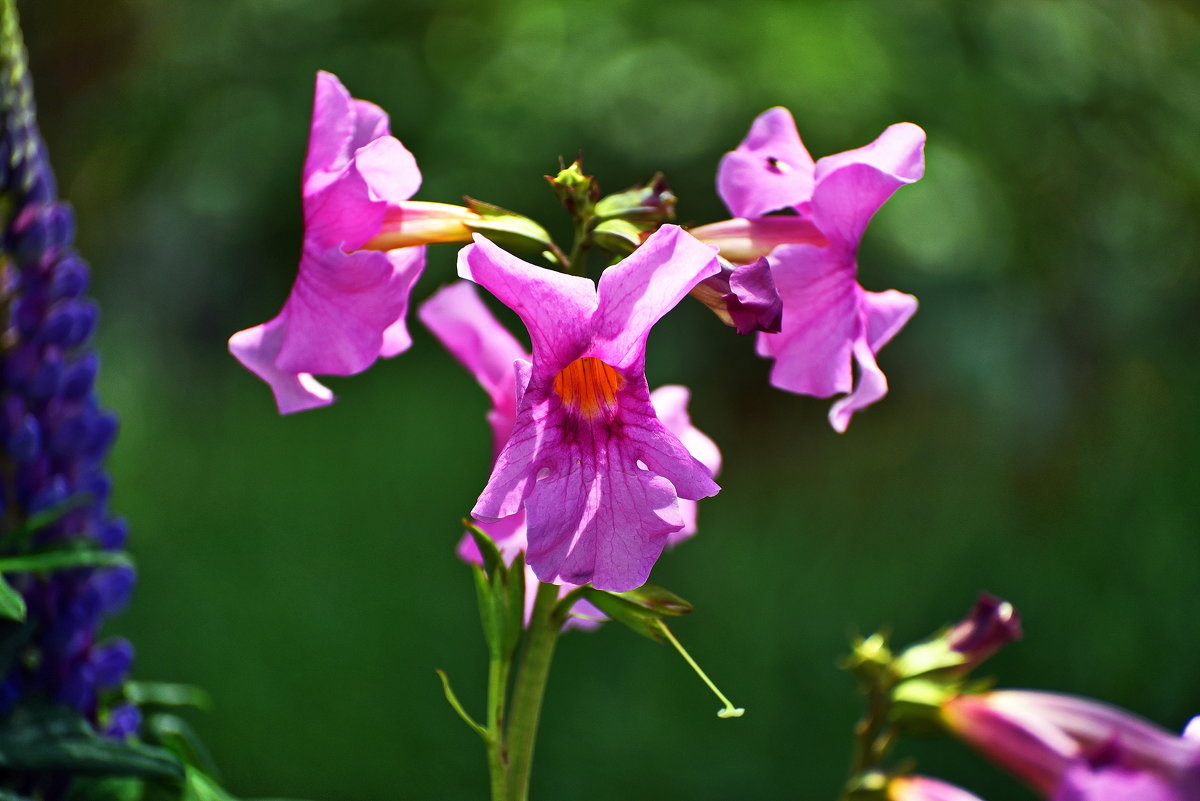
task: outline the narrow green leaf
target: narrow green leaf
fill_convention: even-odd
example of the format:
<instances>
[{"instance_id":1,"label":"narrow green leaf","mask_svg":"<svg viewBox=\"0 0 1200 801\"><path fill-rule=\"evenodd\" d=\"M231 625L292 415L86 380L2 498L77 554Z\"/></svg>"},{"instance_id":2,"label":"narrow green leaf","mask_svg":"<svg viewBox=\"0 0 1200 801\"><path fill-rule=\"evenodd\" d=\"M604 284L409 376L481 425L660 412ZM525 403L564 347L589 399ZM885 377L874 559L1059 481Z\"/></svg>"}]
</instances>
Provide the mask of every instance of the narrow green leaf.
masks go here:
<instances>
[{"instance_id":1,"label":"narrow green leaf","mask_svg":"<svg viewBox=\"0 0 1200 801\"><path fill-rule=\"evenodd\" d=\"M191 766L186 766L186 777L182 801L239 801L226 791L210 777L198 768Z\"/></svg>"},{"instance_id":2,"label":"narrow green leaf","mask_svg":"<svg viewBox=\"0 0 1200 801\"><path fill-rule=\"evenodd\" d=\"M152 777L177 780L184 776L179 761L167 751L133 742L119 742L99 734L73 709L46 707L14 714L7 726L0 731L0 768L15 771L61 771L70 773Z\"/></svg>"},{"instance_id":3,"label":"narrow green leaf","mask_svg":"<svg viewBox=\"0 0 1200 801\"><path fill-rule=\"evenodd\" d=\"M126 700L139 706L181 707L185 706L206 709L211 708L211 699L207 692L201 688L193 685L177 683L140 681L128 681L123 686L123 693Z\"/></svg>"},{"instance_id":4,"label":"narrow green leaf","mask_svg":"<svg viewBox=\"0 0 1200 801\"><path fill-rule=\"evenodd\" d=\"M0 617L22 622L26 619L26 606L23 596L0 576Z\"/></svg>"},{"instance_id":5,"label":"narrow green leaf","mask_svg":"<svg viewBox=\"0 0 1200 801\"><path fill-rule=\"evenodd\" d=\"M490 654L498 658L503 654L504 634L504 620L503 607L498 603L497 594L492 581L479 565L471 565L476 591L481 623Z\"/></svg>"},{"instance_id":6,"label":"narrow green leaf","mask_svg":"<svg viewBox=\"0 0 1200 801\"><path fill-rule=\"evenodd\" d=\"M187 721L176 715L160 712L147 715L142 726L143 736L148 743L161 746L175 754L184 764L196 767L210 774L216 773L216 766L211 754L191 725Z\"/></svg>"},{"instance_id":7,"label":"narrow green leaf","mask_svg":"<svg viewBox=\"0 0 1200 801\"><path fill-rule=\"evenodd\" d=\"M0 573L29 572L42 572L83 567L103 567L132 566L132 561L126 553L117 551L107 551L89 548L85 549L71 548L0 558Z\"/></svg>"},{"instance_id":8,"label":"narrow green leaf","mask_svg":"<svg viewBox=\"0 0 1200 801\"><path fill-rule=\"evenodd\" d=\"M56 504L31 515L9 535L10 541L22 541L30 535L57 522L72 510L92 504L94 498L91 492L82 492L71 496Z\"/></svg>"},{"instance_id":9,"label":"narrow green leaf","mask_svg":"<svg viewBox=\"0 0 1200 801\"><path fill-rule=\"evenodd\" d=\"M482 726L475 721L465 710L459 701L450 684L447 674L442 669L437 669L436 672L441 680L446 700L465 723L487 742L491 741L491 734Z\"/></svg>"}]
</instances>

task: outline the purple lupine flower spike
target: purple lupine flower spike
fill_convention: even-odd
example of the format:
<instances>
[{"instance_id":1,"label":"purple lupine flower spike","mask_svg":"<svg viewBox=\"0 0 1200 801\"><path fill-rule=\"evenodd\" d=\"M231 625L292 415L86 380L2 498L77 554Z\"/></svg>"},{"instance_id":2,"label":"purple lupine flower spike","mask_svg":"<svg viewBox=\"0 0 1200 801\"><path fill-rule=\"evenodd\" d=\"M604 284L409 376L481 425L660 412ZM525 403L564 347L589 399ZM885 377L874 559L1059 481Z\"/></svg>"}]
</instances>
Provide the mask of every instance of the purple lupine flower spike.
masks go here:
<instances>
[{"instance_id":1,"label":"purple lupine flower spike","mask_svg":"<svg viewBox=\"0 0 1200 801\"><path fill-rule=\"evenodd\" d=\"M109 480L103 464L118 430L115 417L99 407L94 390L99 361L88 345L98 316L96 304L86 296L89 269L72 247L74 223L70 207L57 199L55 181L37 124L25 53L12 2L2 4L3 28L0 51L0 193L4 198L0 306L4 314L4 343L0 351L0 438L4 470L0 472L0 551L5 555L73 546L113 550L123 547L126 525L108 511ZM102 695L123 683L134 653L125 639L98 641L101 623L126 605L135 577L127 566L62 570L47 575L20 573L7 576L25 598L31 634L23 659L8 672L0 686L0 716L23 702L68 704L94 724L100 723ZM54 521L30 533L24 529L38 512ZM133 713L124 712L122 732L129 732Z\"/></svg>"}]
</instances>

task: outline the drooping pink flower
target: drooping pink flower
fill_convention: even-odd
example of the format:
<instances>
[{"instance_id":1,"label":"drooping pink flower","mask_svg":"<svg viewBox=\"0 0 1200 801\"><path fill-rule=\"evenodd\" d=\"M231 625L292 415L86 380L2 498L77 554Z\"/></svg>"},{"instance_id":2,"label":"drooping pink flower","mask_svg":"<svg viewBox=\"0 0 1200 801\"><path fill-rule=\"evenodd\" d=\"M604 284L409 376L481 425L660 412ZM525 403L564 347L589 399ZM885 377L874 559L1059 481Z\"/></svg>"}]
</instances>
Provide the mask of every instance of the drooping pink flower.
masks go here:
<instances>
[{"instance_id":1,"label":"drooping pink flower","mask_svg":"<svg viewBox=\"0 0 1200 801\"><path fill-rule=\"evenodd\" d=\"M843 394L830 410L830 422L838 432L845 430L853 413L885 396L888 383L874 356L898 332L917 309L915 297L895 291L867 292L857 282L857 251L868 221L896 189L923 176L925 132L908 122L891 125L870 145L813 161L801 141L789 111L775 107L760 115L739 147L725 156L718 170L718 192L735 216L763 220L768 212L787 209L813 224L827 242L814 245L808 237L775 247L768 257L784 306L781 332L759 334L758 353L775 360L770 383L784 390L821 397ZM855 362L860 374L854 379Z\"/></svg>"},{"instance_id":2,"label":"drooping pink flower","mask_svg":"<svg viewBox=\"0 0 1200 801\"><path fill-rule=\"evenodd\" d=\"M418 241L441 241L449 230L461 240L470 235L461 222L471 215L464 209L439 204L403 203L417 191L422 178L412 155L389 131L387 114L371 103L353 98L333 74L318 72L309 144L303 171L302 193L305 233L297 278L281 311L271 321L236 333L229 340L230 351L241 363L269 384L282 414L330 404L333 394L316 380L313 374L348 375L363 371L379 357L392 357L412 344L404 321L411 289L424 267L424 247L401 247ZM395 235L405 225L440 229L415 239Z\"/></svg>"},{"instance_id":3,"label":"drooping pink flower","mask_svg":"<svg viewBox=\"0 0 1200 801\"><path fill-rule=\"evenodd\" d=\"M956 697L943 706L943 717L949 728L976 749L1019 777L1052 801L1191 801L1200 797L1200 739L1177 736L1123 710L1088 699L1037 691L1004 690Z\"/></svg>"},{"instance_id":4,"label":"drooping pink flower","mask_svg":"<svg viewBox=\"0 0 1200 801\"><path fill-rule=\"evenodd\" d=\"M887 801L982 801L977 796L951 784L925 776L914 775L894 778L887 784Z\"/></svg>"},{"instance_id":5,"label":"drooping pink flower","mask_svg":"<svg viewBox=\"0 0 1200 801\"><path fill-rule=\"evenodd\" d=\"M417 315L458 361L464 365L488 395L492 405L486 416L493 433L493 456L498 456L511 434L516 417L517 388L515 362L531 360L530 354L495 318L480 298L474 284L461 282L442 288L421 305ZM721 458L715 443L692 424L687 411L689 392L684 386L668 385L651 392L650 399L660 420L713 475L719 471ZM495 541L507 564L528 547L525 514L522 510L501 520L481 523L480 527ZM684 526L668 536L668 544L673 545L696 532L696 501L681 499L678 503ZM586 628L605 616L590 603L581 600L573 607L570 625ZM465 534L458 544L457 552L464 561L480 563L482 558L473 539ZM530 617L537 587L536 578L527 565L526 620ZM562 596L578 585L563 583Z\"/></svg>"},{"instance_id":6,"label":"drooping pink flower","mask_svg":"<svg viewBox=\"0 0 1200 801\"><path fill-rule=\"evenodd\" d=\"M600 589L623 591L641 586L671 535L686 528L679 500L699 500L720 490L705 467L655 413L644 374L646 340L652 326L697 283L719 270L715 252L671 224L659 229L629 257L606 270L598 283L530 265L480 237L459 253L459 274L485 287L518 314L532 338L532 362L517 361L517 412L512 431L472 514L486 523L509 517L524 509L528 528L527 560L541 582L592 585Z\"/></svg>"}]
</instances>

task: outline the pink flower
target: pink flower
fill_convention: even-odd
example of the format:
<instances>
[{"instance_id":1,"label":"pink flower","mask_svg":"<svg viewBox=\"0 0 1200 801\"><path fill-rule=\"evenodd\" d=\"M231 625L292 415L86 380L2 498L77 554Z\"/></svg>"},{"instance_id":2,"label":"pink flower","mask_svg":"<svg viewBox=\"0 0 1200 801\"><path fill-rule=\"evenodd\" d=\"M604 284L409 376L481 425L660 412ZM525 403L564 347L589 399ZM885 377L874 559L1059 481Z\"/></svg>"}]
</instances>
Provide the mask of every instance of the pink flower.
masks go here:
<instances>
[{"instance_id":1,"label":"pink flower","mask_svg":"<svg viewBox=\"0 0 1200 801\"><path fill-rule=\"evenodd\" d=\"M494 456L499 454L511 434L516 417L517 384L514 362L531 360L528 352L494 317L479 297L473 284L462 281L439 290L419 307L418 316L450 352L468 369L488 395L492 403L487 418L493 433ZM659 419L714 476L720 468L720 454L713 441L692 425L687 412L688 390L682 386L668 385L651 392L650 398ZM507 564L527 548L527 531L523 509L512 516L480 525L497 544ZM668 536L668 544L672 545L696 532L696 501L679 500L679 507L684 527ZM585 600L573 606L570 625L587 628L589 623L604 618L603 613ZM460 557L469 562L480 563L481 557L472 537L464 535L457 548ZM528 622L536 592L536 578L527 566L526 618ZM562 596L578 585L563 584Z\"/></svg>"},{"instance_id":2,"label":"pink flower","mask_svg":"<svg viewBox=\"0 0 1200 801\"><path fill-rule=\"evenodd\" d=\"M517 412L512 430L472 515L488 523L513 516L524 508L528 529L527 561L539 579L547 583L592 584L599 589L625 591L642 585L667 541L687 525L678 500L697 500L717 493L709 468L695 458L655 412L644 375L645 343L651 327L701 280L719 271L715 252L670 224L658 230L630 256L604 272L597 287L592 281L532 266L479 237L459 254L459 274L483 286L520 316L532 339L532 363L516 361Z\"/></svg>"},{"instance_id":3,"label":"pink flower","mask_svg":"<svg viewBox=\"0 0 1200 801\"><path fill-rule=\"evenodd\" d=\"M374 104L352 98L338 79L328 72L317 73L313 116L302 187L305 234L297 278L281 311L271 321L236 333L229 340L230 353L271 387L281 414L331 404L333 394L312 375L349 375L363 371L380 356L389 357L404 351L412 344L404 321L411 289L424 267L424 247L400 247L415 241L396 235L406 220L409 227L439 230L431 236L426 230L417 242L470 236L461 221L470 216L465 209L437 204L402 204L417 191L422 178L412 155L389 132L387 115Z\"/></svg>"},{"instance_id":4,"label":"pink flower","mask_svg":"<svg viewBox=\"0 0 1200 801\"><path fill-rule=\"evenodd\" d=\"M784 390L824 397L848 392L831 407L830 422L837 431L844 431L853 413L882 398L887 393L887 380L874 357L916 311L916 298L893 290L879 293L865 291L856 281L858 246L870 218L897 188L922 177L924 131L908 122L890 126L871 145L813 161L801 141L789 111L775 107L760 115L739 147L725 156L718 170L718 191L734 216L761 219L769 212L787 208L811 223L825 239L827 244L812 244L810 234L774 248L768 257L784 306L781 332L759 334L758 352L775 360L770 383ZM858 363L859 379L854 381L853 364Z\"/></svg>"},{"instance_id":5,"label":"pink flower","mask_svg":"<svg viewBox=\"0 0 1200 801\"><path fill-rule=\"evenodd\" d=\"M1092 700L1044 692L1008 690L958 696L943 707L943 717L949 727L969 744L1022 779L1052 801L1192 801L1200 797L1200 740L1177 736L1127 712Z\"/></svg>"},{"instance_id":6,"label":"pink flower","mask_svg":"<svg viewBox=\"0 0 1200 801\"><path fill-rule=\"evenodd\" d=\"M939 780L922 776L915 775L895 778L888 783L887 801L982 801L977 796L962 789Z\"/></svg>"}]
</instances>

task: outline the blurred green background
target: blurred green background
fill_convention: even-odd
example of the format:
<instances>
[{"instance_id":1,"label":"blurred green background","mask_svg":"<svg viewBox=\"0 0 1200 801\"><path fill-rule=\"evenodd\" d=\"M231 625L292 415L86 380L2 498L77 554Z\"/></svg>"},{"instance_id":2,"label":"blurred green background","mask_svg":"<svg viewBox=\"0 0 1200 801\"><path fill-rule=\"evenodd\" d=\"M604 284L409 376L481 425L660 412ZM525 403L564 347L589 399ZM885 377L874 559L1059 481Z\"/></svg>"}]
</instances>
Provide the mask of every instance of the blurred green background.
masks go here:
<instances>
[{"instance_id":1,"label":"blurred green background","mask_svg":"<svg viewBox=\"0 0 1200 801\"><path fill-rule=\"evenodd\" d=\"M613 626L563 639L551 680L535 775L535 799L833 799L844 775L858 703L851 678L835 668L849 635L887 625L904 641L960 616L982 588L1010 598L1025 615L1027 637L991 663L1005 685L1051 688L1109 699L1178 730L1200 707L1200 467L1200 241L1200 19L1192 3L1142 0L788 1L746 3L427 0L39 0L21 4L45 135L103 306L101 395L124 421L113 459L117 507L130 517L141 579L132 609L110 627L137 643L139 677L200 683L214 695L212 712L193 717L236 794L341 801L485 797L483 748L443 702L433 669L446 668L468 707L481 709L485 672L470 580L451 549L489 469L484 395L413 320L413 350L356 378L331 381L341 400L331 408L280 419L267 389L225 354L227 335L275 315L293 279L301 236L299 185L315 69L334 70L355 95L381 104L426 174L419 199L454 202L465 192L565 228L541 175L578 152L609 191L666 171L685 223L721 219L713 170L761 110L786 104L814 156L864 145L894 121L916 121L929 133L927 177L895 195L868 230L860 260L863 286L918 294L922 310L880 357L893 391L839 437L824 422L828 403L769 389L767 361L691 301L655 329L649 380L693 386L692 418L724 449L723 493L700 506L700 536L662 559L652 577L698 607L674 628L747 716L719 722L716 703L674 653ZM1012 781L948 741L916 745L924 771L958 781L993 801L1031 798ZM454 250L433 250L417 300L452 278Z\"/></svg>"}]
</instances>

